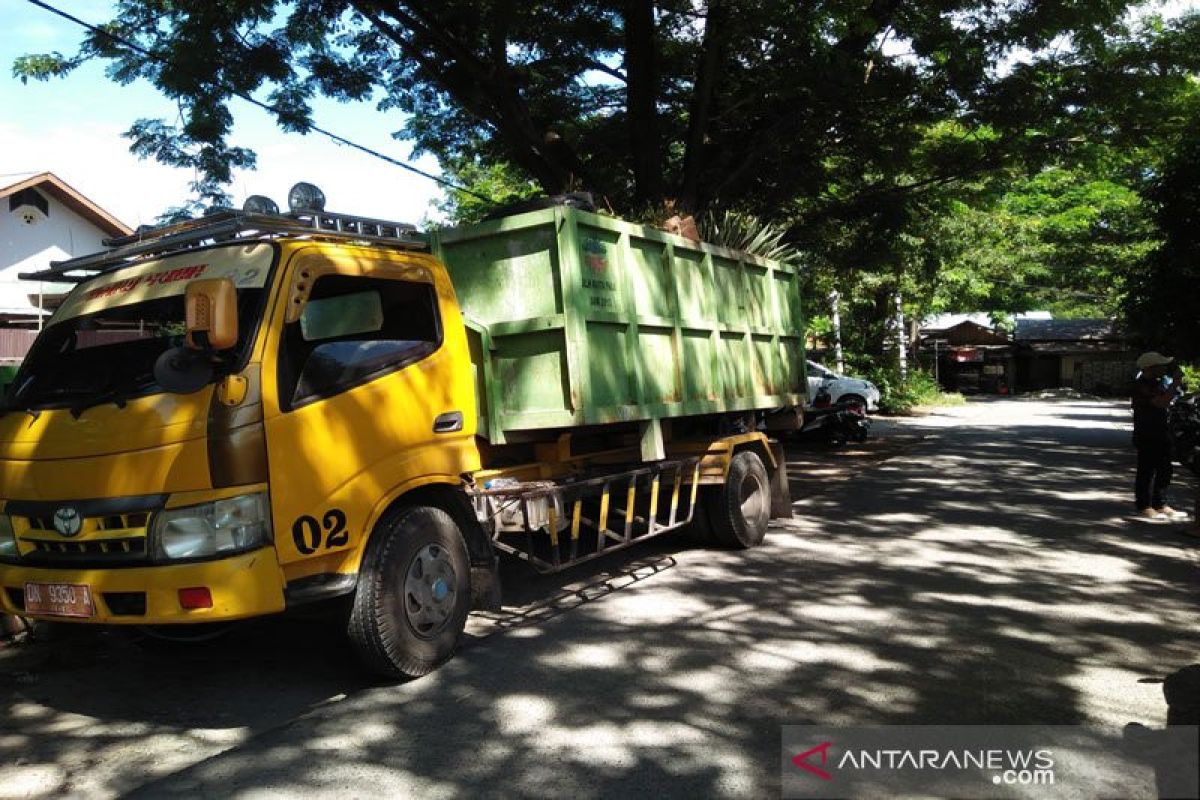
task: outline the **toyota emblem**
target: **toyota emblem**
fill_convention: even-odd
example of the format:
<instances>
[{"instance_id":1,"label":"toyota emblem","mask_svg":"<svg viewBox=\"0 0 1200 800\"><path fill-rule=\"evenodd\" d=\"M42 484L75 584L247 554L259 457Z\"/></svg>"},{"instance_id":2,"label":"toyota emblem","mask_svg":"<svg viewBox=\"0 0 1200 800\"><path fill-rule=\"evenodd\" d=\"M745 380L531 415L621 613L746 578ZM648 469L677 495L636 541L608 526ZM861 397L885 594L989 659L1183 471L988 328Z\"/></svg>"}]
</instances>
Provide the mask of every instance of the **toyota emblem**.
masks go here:
<instances>
[{"instance_id":1,"label":"toyota emblem","mask_svg":"<svg viewBox=\"0 0 1200 800\"><path fill-rule=\"evenodd\" d=\"M82 519L78 510L73 507L61 507L54 512L53 519L53 524L56 531L66 537L72 537L78 534L82 527Z\"/></svg>"}]
</instances>

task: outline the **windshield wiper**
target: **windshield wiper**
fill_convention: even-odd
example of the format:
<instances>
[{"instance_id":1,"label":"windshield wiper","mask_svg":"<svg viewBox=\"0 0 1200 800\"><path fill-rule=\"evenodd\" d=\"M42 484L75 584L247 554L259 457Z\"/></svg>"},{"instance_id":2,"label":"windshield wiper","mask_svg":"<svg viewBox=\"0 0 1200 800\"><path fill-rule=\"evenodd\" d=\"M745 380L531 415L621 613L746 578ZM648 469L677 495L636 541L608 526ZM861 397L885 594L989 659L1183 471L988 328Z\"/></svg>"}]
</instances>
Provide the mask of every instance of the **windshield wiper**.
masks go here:
<instances>
[{"instance_id":1,"label":"windshield wiper","mask_svg":"<svg viewBox=\"0 0 1200 800\"><path fill-rule=\"evenodd\" d=\"M130 386L119 388L113 388L83 400L68 409L74 419L79 419L83 412L87 409L112 402L120 409L125 408L130 395L138 390L146 388L155 382L154 376L150 374L144 374L137 377Z\"/></svg>"}]
</instances>

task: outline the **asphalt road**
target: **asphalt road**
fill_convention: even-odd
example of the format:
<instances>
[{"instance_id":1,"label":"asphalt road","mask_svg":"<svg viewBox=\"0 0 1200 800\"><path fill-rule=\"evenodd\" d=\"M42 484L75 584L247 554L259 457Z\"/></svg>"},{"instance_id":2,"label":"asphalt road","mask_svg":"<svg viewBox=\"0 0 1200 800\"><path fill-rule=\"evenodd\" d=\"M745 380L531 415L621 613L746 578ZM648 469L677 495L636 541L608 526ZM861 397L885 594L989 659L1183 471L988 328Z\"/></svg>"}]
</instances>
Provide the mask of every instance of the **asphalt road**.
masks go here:
<instances>
[{"instance_id":1,"label":"asphalt road","mask_svg":"<svg viewBox=\"0 0 1200 800\"><path fill-rule=\"evenodd\" d=\"M150 647L115 634L57 625L32 644L0 652L0 796L344 795L363 796L776 796L781 724L1089 723L1117 729L1130 720L1160 726L1166 715L1159 684L1140 682L1200 659L1198 544L1165 526L1130 521L1131 456L1124 408L1100 401L1043 402L1013 400L970 405L888 428L910 444L846 480L821 486L797 473L795 519L773 527L764 546L749 552L713 552L668 539L551 582L508 569L510 607L502 614L473 617L464 651L432 676L399 686L375 685L360 675L328 624L319 618L286 618L249 625L205 646ZM1189 475L1178 502L1190 508ZM798 452L796 472L814 459Z\"/></svg>"}]
</instances>

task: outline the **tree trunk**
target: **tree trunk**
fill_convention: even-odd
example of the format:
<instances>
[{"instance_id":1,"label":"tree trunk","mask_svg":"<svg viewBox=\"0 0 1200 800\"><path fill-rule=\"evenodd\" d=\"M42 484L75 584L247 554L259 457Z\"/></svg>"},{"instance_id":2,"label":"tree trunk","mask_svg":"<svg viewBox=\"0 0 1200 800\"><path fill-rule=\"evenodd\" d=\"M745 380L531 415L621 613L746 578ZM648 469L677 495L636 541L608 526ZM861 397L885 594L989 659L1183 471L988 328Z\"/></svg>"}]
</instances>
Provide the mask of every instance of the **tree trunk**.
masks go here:
<instances>
[{"instance_id":1,"label":"tree trunk","mask_svg":"<svg viewBox=\"0 0 1200 800\"><path fill-rule=\"evenodd\" d=\"M685 149L683 173L679 204L683 211L696 211L700 203L700 176L704 167L704 148L722 50L727 32L727 16L724 0L710 0L701 51L697 62Z\"/></svg>"},{"instance_id":2,"label":"tree trunk","mask_svg":"<svg viewBox=\"0 0 1200 800\"><path fill-rule=\"evenodd\" d=\"M514 84L507 57L505 29L501 17L493 21L487 49L482 55L437 25L435 9L422 3L381 2L377 0L351 0L351 6L406 55L421 65L431 81L445 91L465 110L492 127L515 163L527 171L547 192L554 193L570 189L582 171L581 163L569 144L533 120L528 106ZM384 21L383 14L394 22Z\"/></svg>"},{"instance_id":3,"label":"tree trunk","mask_svg":"<svg viewBox=\"0 0 1200 800\"><path fill-rule=\"evenodd\" d=\"M652 0L626 0L624 8L625 58L627 81L627 112L635 192L634 201L640 203L662 199L662 172L663 164L657 110L659 87L657 64L654 6Z\"/></svg>"}]
</instances>

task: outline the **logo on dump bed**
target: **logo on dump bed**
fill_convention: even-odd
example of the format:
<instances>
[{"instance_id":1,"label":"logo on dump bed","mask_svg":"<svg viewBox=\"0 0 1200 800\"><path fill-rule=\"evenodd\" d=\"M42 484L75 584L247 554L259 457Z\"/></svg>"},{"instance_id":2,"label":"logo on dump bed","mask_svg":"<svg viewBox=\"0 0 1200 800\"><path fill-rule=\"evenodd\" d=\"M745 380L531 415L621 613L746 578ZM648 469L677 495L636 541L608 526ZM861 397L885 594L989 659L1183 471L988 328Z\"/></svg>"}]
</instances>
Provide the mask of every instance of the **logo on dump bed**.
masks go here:
<instances>
[{"instance_id":1,"label":"logo on dump bed","mask_svg":"<svg viewBox=\"0 0 1200 800\"><path fill-rule=\"evenodd\" d=\"M80 532L82 525L82 519L77 509L72 507L61 507L54 512L53 519L53 524L56 531L62 535L68 537L72 537L76 535Z\"/></svg>"}]
</instances>

